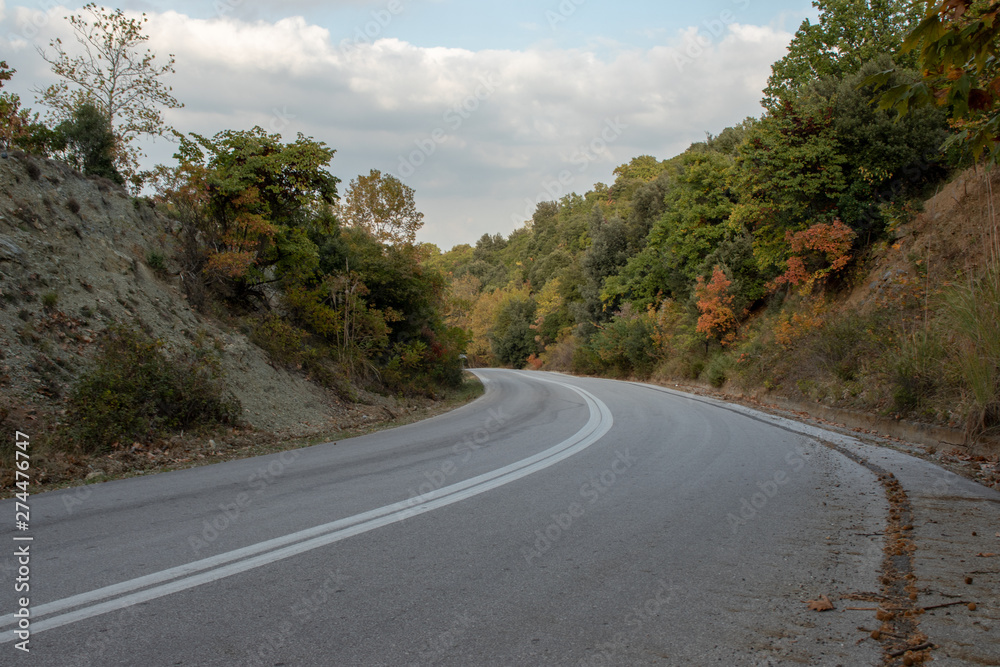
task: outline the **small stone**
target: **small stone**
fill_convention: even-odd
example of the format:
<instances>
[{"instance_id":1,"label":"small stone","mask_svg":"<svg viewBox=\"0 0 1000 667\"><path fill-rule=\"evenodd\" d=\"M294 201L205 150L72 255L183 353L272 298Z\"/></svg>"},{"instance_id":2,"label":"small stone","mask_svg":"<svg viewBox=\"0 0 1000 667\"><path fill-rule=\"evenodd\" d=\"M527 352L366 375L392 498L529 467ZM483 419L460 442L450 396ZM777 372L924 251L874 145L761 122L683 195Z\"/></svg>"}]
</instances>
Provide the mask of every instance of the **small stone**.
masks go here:
<instances>
[{"instance_id":1,"label":"small stone","mask_svg":"<svg viewBox=\"0 0 1000 667\"><path fill-rule=\"evenodd\" d=\"M976 611L977 607L976 603L974 602L970 602L969 604L968 602L968 607L969 611Z\"/></svg>"}]
</instances>

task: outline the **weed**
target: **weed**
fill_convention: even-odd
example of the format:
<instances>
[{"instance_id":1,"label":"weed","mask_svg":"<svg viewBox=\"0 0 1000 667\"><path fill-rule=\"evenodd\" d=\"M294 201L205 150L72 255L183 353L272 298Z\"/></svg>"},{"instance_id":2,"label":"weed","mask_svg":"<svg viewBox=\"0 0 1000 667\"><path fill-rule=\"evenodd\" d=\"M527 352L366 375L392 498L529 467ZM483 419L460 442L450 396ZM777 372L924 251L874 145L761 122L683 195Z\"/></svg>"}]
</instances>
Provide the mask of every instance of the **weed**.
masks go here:
<instances>
[{"instance_id":1,"label":"weed","mask_svg":"<svg viewBox=\"0 0 1000 667\"><path fill-rule=\"evenodd\" d=\"M42 297L42 304L45 309L50 311L54 309L58 302L59 297L58 293L54 292L46 292Z\"/></svg>"},{"instance_id":2,"label":"weed","mask_svg":"<svg viewBox=\"0 0 1000 667\"><path fill-rule=\"evenodd\" d=\"M67 208L75 215L79 215L80 213L81 207L79 203L76 199L71 197L66 203Z\"/></svg>"},{"instance_id":3,"label":"weed","mask_svg":"<svg viewBox=\"0 0 1000 667\"><path fill-rule=\"evenodd\" d=\"M1000 320L1000 267L993 266L981 279L964 286L953 287L944 295L945 315L954 333L957 365L964 387L971 396L971 408L966 417L966 426L970 435L977 435L1000 424L1000 328L996 325Z\"/></svg>"},{"instance_id":4,"label":"weed","mask_svg":"<svg viewBox=\"0 0 1000 667\"><path fill-rule=\"evenodd\" d=\"M932 330L926 328L902 338L893 367L892 394L894 407L901 412L915 411L921 408L936 391L940 375L939 370L945 355L944 348L939 339Z\"/></svg>"}]
</instances>

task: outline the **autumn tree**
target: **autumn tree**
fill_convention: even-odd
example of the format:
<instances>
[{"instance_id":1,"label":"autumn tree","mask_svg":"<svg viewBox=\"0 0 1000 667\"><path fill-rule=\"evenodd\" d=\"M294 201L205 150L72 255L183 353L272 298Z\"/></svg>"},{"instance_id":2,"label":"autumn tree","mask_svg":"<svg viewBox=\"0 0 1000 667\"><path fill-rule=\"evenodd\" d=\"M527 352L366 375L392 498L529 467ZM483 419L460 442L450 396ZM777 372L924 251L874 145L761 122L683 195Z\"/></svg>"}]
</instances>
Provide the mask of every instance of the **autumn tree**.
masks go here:
<instances>
[{"instance_id":1,"label":"autumn tree","mask_svg":"<svg viewBox=\"0 0 1000 667\"><path fill-rule=\"evenodd\" d=\"M712 280L706 282L703 276L698 276L694 292L697 302L697 307L700 313L696 326L696 331L706 336L706 345L709 340L716 340L724 345L732 342L738 322L733 309L733 296L728 292L731 283L720 266L716 265L713 270Z\"/></svg>"},{"instance_id":2,"label":"autumn tree","mask_svg":"<svg viewBox=\"0 0 1000 667\"><path fill-rule=\"evenodd\" d=\"M161 180L160 199L169 207L177 207L209 247L209 257L205 268L209 278L230 288L234 296L243 299L254 294L262 283L285 274L307 272L319 265L319 251L309 236L310 228L323 223L322 211L337 202L337 180L326 169L335 152L324 144L299 134L295 142L284 144L280 136L256 127L249 131L223 131L210 138L195 134L189 137L180 135L179 166Z\"/></svg>"},{"instance_id":3,"label":"autumn tree","mask_svg":"<svg viewBox=\"0 0 1000 667\"><path fill-rule=\"evenodd\" d=\"M22 109L19 96L8 92L0 92L0 141L5 151L16 139L23 135L29 121L27 111ZM0 89L2 89L5 81L9 81L17 71L8 67L6 61L0 61Z\"/></svg>"},{"instance_id":4,"label":"autumn tree","mask_svg":"<svg viewBox=\"0 0 1000 667\"><path fill-rule=\"evenodd\" d=\"M368 176L360 175L351 181L340 209L341 218L346 225L365 229L382 242L394 244L413 244L416 239L416 233L423 225L423 213L417 211L414 200L414 190L394 176L372 169Z\"/></svg>"},{"instance_id":5,"label":"autumn tree","mask_svg":"<svg viewBox=\"0 0 1000 667\"><path fill-rule=\"evenodd\" d=\"M801 286L800 291L807 295L817 283L821 283L828 277L846 267L851 258L850 252L856 233L838 219L829 224L818 223L803 231L785 233L793 254L787 261L787 270L773 282L775 287L785 284L792 286Z\"/></svg>"},{"instance_id":6,"label":"autumn tree","mask_svg":"<svg viewBox=\"0 0 1000 667\"><path fill-rule=\"evenodd\" d=\"M39 102L51 108L57 119L69 119L82 104L92 104L104 114L112 126L116 137L115 164L122 173L135 177L141 152L131 142L143 135L162 135L169 130L164 121L161 108L178 108L184 106L171 95L171 88L163 82L163 76L174 72L174 55L170 55L167 64L157 64L151 49L142 49L149 37L143 33L144 24L149 21L144 13L138 18L127 17L120 9L110 11L91 2L83 7L84 13L67 17L83 52L75 55L67 51L59 37L50 43L54 54L38 51L62 80L43 90L36 90Z\"/></svg>"}]
</instances>

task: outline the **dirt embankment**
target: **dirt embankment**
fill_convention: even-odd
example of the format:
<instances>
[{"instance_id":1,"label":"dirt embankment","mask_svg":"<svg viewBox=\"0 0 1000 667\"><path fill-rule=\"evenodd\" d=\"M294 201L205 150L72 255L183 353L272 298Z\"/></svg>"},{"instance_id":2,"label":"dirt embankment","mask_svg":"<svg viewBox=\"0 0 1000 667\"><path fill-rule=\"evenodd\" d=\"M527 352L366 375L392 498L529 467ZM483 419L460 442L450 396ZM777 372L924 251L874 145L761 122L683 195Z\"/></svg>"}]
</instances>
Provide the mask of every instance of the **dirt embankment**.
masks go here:
<instances>
[{"instance_id":1,"label":"dirt embankment","mask_svg":"<svg viewBox=\"0 0 1000 667\"><path fill-rule=\"evenodd\" d=\"M362 403L349 403L299 373L276 365L233 324L198 312L187 303L178 266L174 262L178 224L154 211L147 200L134 198L108 180L87 178L57 162L14 154L0 161L0 429L9 440L15 429L51 438L64 414L69 388L97 355L99 334L111 324L125 323L141 327L171 350L189 349L195 341L216 351L224 371L226 384L241 404L244 427L199 440L182 437L163 443L123 443L105 458L86 459L51 448L49 467L38 470L41 482L66 480L139 468L175 464L223 454L218 450L243 447L263 440L317 437L435 410L429 401L399 401L358 390Z\"/></svg>"}]
</instances>

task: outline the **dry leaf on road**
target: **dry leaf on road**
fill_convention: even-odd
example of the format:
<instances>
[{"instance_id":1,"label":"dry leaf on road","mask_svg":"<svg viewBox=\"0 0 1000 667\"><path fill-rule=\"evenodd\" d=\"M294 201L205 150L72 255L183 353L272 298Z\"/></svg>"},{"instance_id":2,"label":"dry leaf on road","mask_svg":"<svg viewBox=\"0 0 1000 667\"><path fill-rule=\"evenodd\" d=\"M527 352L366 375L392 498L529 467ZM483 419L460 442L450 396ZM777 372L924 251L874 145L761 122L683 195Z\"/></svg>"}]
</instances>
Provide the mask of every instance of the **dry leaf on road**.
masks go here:
<instances>
[{"instance_id":1,"label":"dry leaf on road","mask_svg":"<svg viewBox=\"0 0 1000 667\"><path fill-rule=\"evenodd\" d=\"M809 600L808 603L809 609L820 612L825 611L833 610L835 607L828 597L824 594L819 596L819 599L815 600Z\"/></svg>"}]
</instances>

